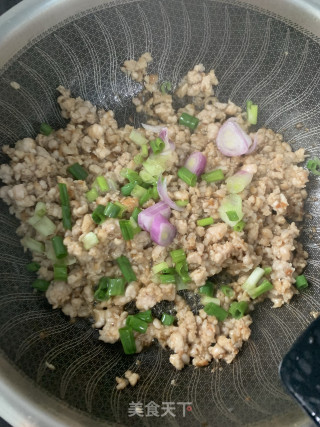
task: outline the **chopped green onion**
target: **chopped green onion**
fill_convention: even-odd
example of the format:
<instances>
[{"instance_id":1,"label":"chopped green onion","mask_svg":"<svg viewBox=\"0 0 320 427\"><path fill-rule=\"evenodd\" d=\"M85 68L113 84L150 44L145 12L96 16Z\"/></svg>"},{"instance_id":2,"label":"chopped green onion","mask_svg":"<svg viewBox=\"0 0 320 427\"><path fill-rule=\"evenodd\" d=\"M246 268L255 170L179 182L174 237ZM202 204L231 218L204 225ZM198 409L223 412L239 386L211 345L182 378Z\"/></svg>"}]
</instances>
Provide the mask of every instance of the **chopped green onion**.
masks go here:
<instances>
[{"instance_id":1,"label":"chopped green onion","mask_svg":"<svg viewBox=\"0 0 320 427\"><path fill-rule=\"evenodd\" d=\"M151 175L158 178L162 173L166 170L168 161L164 155L162 156L154 156L157 158L151 158L149 157L143 164L144 169Z\"/></svg>"},{"instance_id":2,"label":"chopped green onion","mask_svg":"<svg viewBox=\"0 0 320 427\"><path fill-rule=\"evenodd\" d=\"M135 317L136 317L148 323L152 323L153 321L153 319L152 314L150 309L136 314L135 313Z\"/></svg>"},{"instance_id":3,"label":"chopped green onion","mask_svg":"<svg viewBox=\"0 0 320 427\"><path fill-rule=\"evenodd\" d=\"M70 206L69 197L66 184L62 183L59 183L58 185L60 196L61 205L64 206Z\"/></svg>"},{"instance_id":4,"label":"chopped green onion","mask_svg":"<svg viewBox=\"0 0 320 427\"><path fill-rule=\"evenodd\" d=\"M141 179L139 176L138 172L135 171L135 170L128 168L126 168L121 170L120 175L128 179L130 183L141 183Z\"/></svg>"},{"instance_id":5,"label":"chopped green onion","mask_svg":"<svg viewBox=\"0 0 320 427\"><path fill-rule=\"evenodd\" d=\"M90 232L86 234L83 239L83 243L84 247L86 250L90 250L92 247L96 246L99 242L98 238L94 232Z\"/></svg>"},{"instance_id":6,"label":"chopped green onion","mask_svg":"<svg viewBox=\"0 0 320 427\"><path fill-rule=\"evenodd\" d=\"M134 156L134 162L137 166L141 165L144 161L144 156L142 154L138 154Z\"/></svg>"},{"instance_id":7,"label":"chopped green onion","mask_svg":"<svg viewBox=\"0 0 320 427\"><path fill-rule=\"evenodd\" d=\"M148 141L147 140L143 135L136 130L132 130L132 131L129 136L129 139L138 145L143 146L141 145L147 144Z\"/></svg>"},{"instance_id":8,"label":"chopped green onion","mask_svg":"<svg viewBox=\"0 0 320 427\"><path fill-rule=\"evenodd\" d=\"M183 249L178 249L170 252L170 255L174 264L181 262L186 260L186 255Z\"/></svg>"},{"instance_id":9,"label":"chopped green onion","mask_svg":"<svg viewBox=\"0 0 320 427\"><path fill-rule=\"evenodd\" d=\"M55 264L53 267L54 271L54 280L61 281L66 281L68 277L67 270L67 266L63 265L59 265Z\"/></svg>"},{"instance_id":10,"label":"chopped green onion","mask_svg":"<svg viewBox=\"0 0 320 427\"><path fill-rule=\"evenodd\" d=\"M139 199L148 192L147 191L147 190L141 186L137 184L136 184L133 189L131 193L131 194L133 197L137 197Z\"/></svg>"},{"instance_id":11,"label":"chopped green onion","mask_svg":"<svg viewBox=\"0 0 320 427\"><path fill-rule=\"evenodd\" d=\"M35 210L35 215L39 216L40 217L44 216L46 213L46 204L42 202L38 202L36 205Z\"/></svg>"},{"instance_id":12,"label":"chopped green onion","mask_svg":"<svg viewBox=\"0 0 320 427\"><path fill-rule=\"evenodd\" d=\"M150 146L154 154L158 154L162 152L165 147L165 143L164 142L161 138L158 137L154 140L150 141Z\"/></svg>"},{"instance_id":13,"label":"chopped green onion","mask_svg":"<svg viewBox=\"0 0 320 427\"><path fill-rule=\"evenodd\" d=\"M248 295L249 293L250 297L254 299L260 296L273 288L273 286L268 280L264 280L260 285L252 289L248 290Z\"/></svg>"},{"instance_id":14,"label":"chopped green onion","mask_svg":"<svg viewBox=\"0 0 320 427\"><path fill-rule=\"evenodd\" d=\"M48 124L44 123L41 123L40 128L40 133L41 133L46 136L48 136L53 132L53 128Z\"/></svg>"},{"instance_id":15,"label":"chopped green onion","mask_svg":"<svg viewBox=\"0 0 320 427\"><path fill-rule=\"evenodd\" d=\"M199 119L187 113L182 113L182 114L179 119L179 124L190 128L190 129L194 130L197 128L199 121Z\"/></svg>"},{"instance_id":16,"label":"chopped green onion","mask_svg":"<svg viewBox=\"0 0 320 427\"><path fill-rule=\"evenodd\" d=\"M71 213L69 197L66 184L62 183L58 184L59 189L61 205L63 225L64 229L68 229L70 230L72 229L71 218Z\"/></svg>"},{"instance_id":17,"label":"chopped green onion","mask_svg":"<svg viewBox=\"0 0 320 427\"><path fill-rule=\"evenodd\" d=\"M67 256L68 254L67 248L64 244L63 242L63 238L60 236L56 236L51 239L51 240L55 255L57 259L61 259Z\"/></svg>"},{"instance_id":18,"label":"chopped green onion","mask_svg":"<svg viewBox=\"0 0 320 427\"><path fill-rule=\"evenodd\" d=\"M218 305L211 302L210 304L205 305L204 310L208 315L216 317L218 321L223 321L227 318L228 314L228 312Z\"/></svg>"},{"instance_id":19,"label":"chopped green onion","mask_svg":"<svg viewBox=\"0 0 320 427\"><path fill-rule=\"evenodd\" d=\"M188 284L184 282L183 281L181 277L180 276L176 276L176 287L177 291L186 290L190 289L189 288Z\"/></svg>"},{"instance_id":20,"label":"chopped green onion","mask_svg":"<svg viewBox=\"0 0 320 427\"><path fill-rule=\"evenodd\" d=\"M145 158L148 157L149 153L149 150L147 144L143 144L141 147L141 156Z\"/></svg>"},{"instance_id":21,"label":"chopped green onion","mask_svg":"<svg viewBox=\"0 0 320 427\"><path fill-rule=\"evenodd\" d=\"M242 204L242 200L240 196L237 194L230 194L223 199L218 209L218 211L222 220L226 223L232 227L236 225L237 222L243 218ZM230 215L230 212L235 212L237 216L237 220L230 220L229 217L228 212ZM236 218L236 216L232 214L231 218Z\"/></svg>"},{"instance_id":22,"label":"chopped green onion","mask_svg":"<svg viewBox=\"0 0 320 427\"><path fill-rule=\"evenodd\" d=\"M110 190L110 188L106 179L104 176L98 176L93 183L93 187L98 191L101 193L102 193L106 192Z\"/></svg>"},{"instance_id":23,"label":"chopped green onion","mask_svg":"<svg viewBox=\"0 0 320 427\"><path fill-rule=\"evenodd\" d=\"M138 222L138 217L139 213L143 210L139 209L141 208L135 207L132 213L131 217L137 222Z\"/></svg>"},{"instance_id":24,"label":"chopped green onion","mask_svg":"<svg viewBox=\"0 0 320 427\"><path fill-rule=\"evenodd\" d=\"M107 299L108 299L107 291L108 289L108 282L109 282L107 277L101 277L98 283L98 286L94 294L94 298L99 301L103 301Z\"/></svg>"},{"instance_id":25,"label":"chopped green onion","mask_svg":"<svg viewBox=\"0 0 320 427\"><path fill-rule=\"evenodd\" d=\"M132 218L132 215L129 219L129 221L132 227L134 235L135 235L141 231L141 229L137 223L138 222L133 219L135 218Z\"/></svg>"},{"instance_id":26,"label":"chopped green onion","mask_svg":"<svg viewBox=\"0 0 320 427\"><path fill-rule=\"evenodd\" d=\"M161 318L161 322L163 325L168 326L172 325L175 319L175 317L167 313L163 313Z\"/></svg>"},{"instance_id":27,"label":"chopped green onion","mask_svg":"<svg viewBox=\"0 0 320 427\"><path fill-rule=\"evenodd\" d=\"M265 274L268 275L272 272L272 268L270 267L265 267L264 270Z\"/></svg>"},{"instance_id":28,"label":"chopped green onion","mask_svg":"<svg viewBox=\"0 0 320 427\"><path fill-rule=\"evenodd\" d=\"M41 242L36 241L36 240L31 238L27 236L22 239L21 238L21 243L26 247L32 251L42 253L44 252L44 244Z\"/></svg>"},{"instance_id":29,"label":"chopped green onion","mask_svg":"<svg viewBox=\"0 0 320 427\"><path fill-rule=\"evenodd\" d=\"M175 275L171 274L161 274L157 276L162 284L175 283L176 280Z\"/></svg>"},{"instance_id":30,"label":"chopped green onion","mask_svg":"<svg viewBox=\"0 0 320 427\"><path fill-rule=\"evenodd\" d=\"M233 230L237 232L239 232L243 231L244 228L246 224L242 219L241 221L240 221L235 225L233 226Z\"/></svg>"},{"instance_id":31,"label":"chopped green onion","mask_svg":"<svg viewBox=\"0 0 320 427\"><path fill-rule=\"evenodd\" d=\"M176 204L181 207L187 206L189 202L189 200L178 200L174 202L176 203Z\"/></svg>"},{"instance_id":32,"label":"chopped green onion","mask_svg":"<svg viewBox=\"0 0 320 427\"><path fill-rule=\"evenodd\" d=\"M208 183L220 181L224 179L225 178L222 170L221 169L217 169L210 172L205 173L201 175L201 179L207 182Z\"/></svg>"},{"instance_id":33,"label":"chopped green onion","mask_svg":"<svg viewBox=\"0 0 320 427\"><path fill-rule=\"evenodd\" d=\"M107 182L110 188L110 190L116 191L117 189L118 191L118 186L117 182L110 178L107 178Z\"/></svg>"},{"instance_id":34,"label":"chopped green onion","mask_svg":"<svg viewBox=\"0 0 320 427\"><path fill-rule=\"evenodd\" d=\"M198 290L199 294L204 295L211 297L213 297L213 286L214 286L212 282L208 281L206 281L205 285L202 286L198 288Z\"/></svg>"},{"instance_id":35,"label":"chopped green onion","mask_svg":"<svg viewBox=\"0 0 320 427\"><path fill-rule=\"evenodd\" d=\"M316 175L320 175L320 161L318 157L314 157L314 159L310 159L307 163L307 167L312 173Z\"/></svg>"},{"instance_id":36,"label":"chopped green onion","mask_svg":"<svg viewBox=\"0 0 320 427\"><path fill-rule=\"evenodd\" d=\"M304 275L300 275L296 277L296 281L295 284L298 290L302 290L308 287L308 282L305 276Z\"/></svg>"},{"instance_id":37,"label":"chopped green onion","mask_svg":"<svg viewBox=\"0 0 320 427\"><path fill-rule=\"evenodd\" d=\"M64 229L68 229L70 230L72 229L71 216L71 211L69 206L63 206L62 204L61 208L62 212L62 216L63 224Z\"/></svg>"},{"instance_id":38,"label":"chopped green onion","mask_svg":"<svg viewBox=\"0 0 320 427\"><path fill-rule=\"evenodd\" d=\"M212 297L205 295L204 294L201 298L201 304L206 305L212 303L216 305L220 306L221 303L219 299L217 298Z\"/></svg>"},{"instance_id":39,"label":"chopped green onion","mask_svg":"<svg viewBox=\"0 0 320 427\"><path fill-rule=\"evenodd\" d=\"M39 263L35 262L30 262L32 263L28 263L26 266L27 271L31 272L35 272L39 270L41 266L40 265Z\"/></svg>"},{"instance_id":40,"label":"chopped green onion","mask_svg":"<svg viewBox=\"0 0 320 427\"><path fill-rule=\"evenodd\" d=\"M220 288L220 289L225 296L229 297L233 297L234 295L234 290L230 287L226 285L222 285Z\"/></svg>"},{"instance_id":41,"label":"chopped green onion","mask_svg":"<svg viewBox=\"0 0 320 427\"><path fill-rule=\"evenodd\" d=\"M159 198L159 194L157 189L157 185L155 185L152 187L151 194L151 198L154 200L158 200Z\"/></svg>"},{"instance_id":42,"label":"chopped green onion","mask_svg":"<svg viewBox=\"0 0 320 427\"><path fill-rule=\"evenodd\" d=\"M169 268L167 263L166 262L162 262L158 264L153 266L152 268L152 272L155 274L162 272L162 270L168 269Z\"/></svg>"},{"instance_id":43,"label":"chopped green onion","mask_svg":"<svg viewBox=\"0 0 320 427\"><path fill-rule=\"evenodd\" d=\"M134 354L136 351L136 346L133 332L131 327L125 326L127 327L120 328L119 330L119 334L120 338L125 354Z\"/></svg>"},{"instance_id":44,"label":"chopped green onion","mask_svg":"<svg viewBox=\"0 0 320 427\"><path fill-rule=\"evenodd\" d=\"M172 90L172 86L171 82L167 81L164 81L160 86L160 90L162 94L166 94Z\"/></svg>"},{"instance_id":45,"label":"chopped green onion","mask_svg":"<svg viewBox=\"0 0 320 427\"><path fill-rule=\"evenodd\" d=\"M169 268L165 268L162 270L162 274L176 274L176 271L174 267L167 267Z\"/></svg>"},{"instance_id":46,"label":"chopped green onion","mask_svg":"<svg viewBox=\"0 0 320 427\"><path fill-rule=\"evenodd\" d=\"M132 282L137 280L136 276L133 270L129 260L126 256L122 255L116 259L118 265L123 275L128 283Z\"/></svg>"},{"instance_id":47,"label":"chopped green onion","mask_svg":"<svg viewBox=\"0 0 320 427\"><path fill-rule=\"evenodd\" d=\"M40 216L35 215L34 216L28 219L27 222L34 227L35 230L41 234L46 237L55 233L56 229L56 227L54 223L46 216L38 217Z\"/></svg>"},{"instance_id":48,"label":"chopped green onion","mask_svg":"<svg viewBox=\"0 0 320 427\"><path fill-rule=\"evenodd\" d=\"M133 239L134 235L134 232L130 220L119 220L119 224L123 239L127 241Z\"/></svg>"},{"instance_id":49,"label":"chopped green onion","mask_svg":"<svg viewBox=\"0 0 320 427\"><path fill-rule=\"evenodd\" d=\"M238 319L242 318L244 316L248 309L248 303L245 301L242 301L238 302L232 302L229 308L229 312L233 318Z\"/></svg>"},{"instance_id":50,"label":"chopped green onion","mask_svg":"<svg viewBox=\"0 0 320 427\"><path fill-rule=\"evenodd\" d=\"M265 274L264 269L260 268L261 267L256 267L250 275L246 281L242 286L243 290L248 291L256 287L257 284L264 275Z\"/></svg>"},{"instance_id":51,"label":"chopped green onion","mask_svg":"<svg viewBox=\"0 0 320 427\"><path fill-rule=\"evenodd\" d=\"M139 318L132 315L129 315L126 320L126 325L130 327L134 330L140 333L146 333L148 327L148 323Z\"/></svg>"},{"instance_id":52,"label":"chopped green onion","mask_svg":"<svg viewBox=\"0 0 320 427\"><path fill-rule=\"evenodd\" d=\"M119 278L108 278L108 285L107 296L111 297L112 296L124 295L125 291L125 279L121 277Z\"/></svg>"},{"instance_id":53,"label":"chopped green onion","mask_svg":"<svg viewBox=\"0 0 320 427\"><path fill-rule=\"evenodd\" d=\"M197 225L200 226L204 227L205 226L212 225L214 223L214 219L211 217L206 217L208 218L204 218L197 220Z\"/></svg>"},{"instance_id":54,"label":"chopped green onion","mask_svg":"<svg viewBox=\"0 0 320 427\"><path fill-rule=\"evenodd\" d=\"M119 212L117 217L120 218L122 218L123 214L127 209L128 208L119 202L116 202L113 204L120 208Z\"/></svg>"},{"instance_id":55,"label":"chopped green onion","mask_svg":"<svg viewBox=\"0 0 320 427\"><path fill-rule=\"evenodd\" d=\"M227 215L229 220L232 221L238 221L239 219L239 217L236 211L227 211L226 214Z\"/></svg>"},{"instance_id":56,"label":"chopped green onion","mask_svg":"<svg viewBox=\"0 0 320 427\"><path fill-rule=\"evenodd\" d=\"M179 178L183 180L185 182L190 186L193 187L196 185L197 181L197 175L193 173L186 168L184 167L182 167L178 169L178 174Z\"/></svg>"},{"instance_id":57,"label":"chopped green onion","mask_svg":"<svg viewBox=\"0 0 320 427\"><path fill-rule=\"evenodd\" d=\"M122 187L121 186L120 192L121 190L122 195L127 196L129 196L131 193L136 184L135 182L130 182L126 184Z\"/></svg>"},{"instance_id":58,"label":"chopped green onion","mask_svg":"<svg viewBox=\"0 0 320 427\"><path fill-rule=\"evenodd\" d=\"M48 288L50 284L48 281L41 279L37 279L32 283L32 287L37 290L43 292L45 292Z\"/></svg>"},{"instance_id":59,"label":"chopped green onion","mask_svg":"<svg viewBox=\"0 0 320 427\"><path fill-rule=\"evenodd\" d=\"M103 205L97 205L97 206L93 212L92 214L92 218L95 223L99 225L103 223L106 219L105 211L106 207Z\"/></svg>"},{"instance_id":60,"label":"chopped green onion","mask_svg":"<svg viewBox=\"0 0 320 427\"><path fill-rule=\"evenodd\" d=\"M253 103L252 101L248 100L246 105L247 107L247 115L248 121L249 123L254 125L257 124L258 110L258 105L254 104Z\"/></svg>"},{"instance_id":61,"label":"chopped green onion","mask_svg":"<svg viewBox=\"0 0 320 427\"><path fill-rule=\"evenodd\" d=\"M74 178L76 180L84 180L87 178L88 174L88 172L78 163L74 163L74 164L68 167L67 170Z\"/></svg>"},{"instance_id":62,"label":"chopped green onion","mask_svg":"<svg viewBox=\"0 0 320 427\"><path fill-rule=\"evenodd\" d=\"M146 170L142 169L139 174L139 175L143 181L144 182L152 185L156 183L157 181L157 179L148 172Z\"/></svg>"},{"instance_id":63,"label":"chopped green onion","mask_svg":"<svg viewBox=\"0 0 320 427\"><path fill-rule=\"evenodd\" d=\"M191 277L189 276L188 269L188 265L186 261L184 261L176 263L175 267L176 271L181 278L184 283L188 283L191 282Z\"/></svg>"},{"instance_id":64,"label":"chopped green onion","mask_svg":"<svg viewBox=\"0 0 320 427\"><path fill-rule=\"evenodd\" d=\"M153 189L151 188L150 188L140 197L139 201L139 205L142 206L148 201L152 198L153 193Z\"/></svg>"},{"instance_id":65,"label":"chopped green onion","mask_svg":"<svg viewBox=\"0 0 320 427\"><path fill-rule=\"evenodd\" d=\"M109 218L117 218L121 210L121 208L117 205L111 202L110 201L106 207L105 207L104 211L104 215Z\"/></svg>"},{"instance_id":66,"label":"chopped green onion","mask_svg":"<svg viewBox=\"0 0 320 427\"><path fill-rule=\"evenodd\" d=\"M91 203L95 201L99 196L98 191L97 192L96 188L93 188L87 192L86 193L86 197L89 203Z\"/></svg>"}]
</instances>

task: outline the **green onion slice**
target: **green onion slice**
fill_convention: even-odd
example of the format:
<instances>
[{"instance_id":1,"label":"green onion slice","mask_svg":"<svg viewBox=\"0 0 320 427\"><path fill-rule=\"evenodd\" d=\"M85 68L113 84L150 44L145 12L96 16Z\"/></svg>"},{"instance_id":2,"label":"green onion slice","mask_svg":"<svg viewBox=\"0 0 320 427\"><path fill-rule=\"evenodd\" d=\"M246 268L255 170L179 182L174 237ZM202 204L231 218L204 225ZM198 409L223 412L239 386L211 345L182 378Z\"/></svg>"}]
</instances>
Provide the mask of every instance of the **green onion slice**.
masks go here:
<instances>
[{"instance_id":1,"label":"green onion slice","mask_svg":"<svg viewBox=\"0 0 320 427\"><path fill-rule=\"evenodd\" d=\"M295 284L298 290L302 290L307 288L309 285L307 280L305 276L304 275L300 275L296 277L296 280Z\"/></svg>"},{"instance_id":2,"label":"green onion slice","mask_svg":"<svg viewBox=\"0 0 320 427\"><path fill-rule=\"evenodd\" d=\"M30 262L32 263L28 263L26 266L27 271L31 272L35 272L39 270L41 266L40 265L39 263L35 262Z\"/></svg>"},{"instance_id":3,"label":"green onion slice","mask_svg":"<svg viewBox=\"0 0 320 427\"><path fill-rule=\"evenodd\" d=\"M48 136L53 132L53 128L48 124L44 123L41 123L40 128L40 133L41 133L46 136Z\"/></svg>"},{"instance_id":4,"label":"green onion slice","mask_svg":"<svg viewBox=\"0 0 320 427\"><path fill-rule=\"evenodd\" d=\"M63 242L63 238L60 236L56 236L52 238L52 244L56 258L59 259L61 259L67 256L68 254L67 248L64 244Z\"/></svg>"},{"instance_id":5,"label":"green onion slice","mask_svg":"<svg viewBox=\"0 0 320 427\"><path fill-rule=\"evenodd\" d=\"M78 163L74 163L74 164L68 167L67 170L73 177L76 180L84 180L87 178L88 174L88 172Z\"/></svg>"},{"instance_id":6,"label":"green onion slice","mask_svg":"<svg viewBox=\"0 0 320 427\"><path fill-rule=\"evenodd\" d=\"M98 244L99 242L97 235L93 232L89 232L84 236L83 241L84 248L87 250L89 250Z\"/></svg>"},{"instance_id":7,"label":"green onion slice","mask_svg":"<svg viewBox=\"0 0 320 427\"><path fill-rule=\"evenodd\" d=\"M97 206L93 212L92 214L92 218L95 223L99 225L103 223L106 219L105 211L106 207L103 205L97 205Z\"/></svg>"},{"instance_id":8,"label":"green onion slice","mask_svg":"<svg viewBox=\"0 0 320 427\"><path fill-rule=\"evenodd\" d=\"M223 321L227 318L228 314L228 312L218 305L212 302L206 305L205 304L204 311L209 315L214 316L216 317L218 321Z\"/></svg>"},{"instance_id":9,"label":"green onion slice","mask_svg":"<svg viewBox=\"0 0 320 427\"><path fill-rule=\"evenodd\" d=\"M132 282L137 280L136 276L132 268L131 264L129 260L126 256L122 255L116 259L118 265L123 275L128 283Z\"/></svg>"},{"instance_id":10,"label":"green onion slice","mask_svg":"<svg viewBox=\"0 0 320 427\"><path fill-rule=\"evenodd\" d=\"M126 320L126 324L129 328L130 327L137 332L142 333L146 333L148 327L148 323L141 319L135 316L131 315L129 315Z\"/></svg>"},{"instance_id":11,"label":"green onion slice","mask_svg":"<svg viewBox=\"0 0 320 427\"><path fill-rule=\"evenodd\" d=\"M229 297L233 297L234 295L234 290L230 287L226 285L222 285L220 288L220 289L223 293L225 296Z\"/></svg>"},{"instance_id":12,"label":"green onion slice","mask_svg":"<svg viewBox=\"0 0 320 427\"><path fill-rule=\"evenodd\" d=\"M199 119L187 113L182 113L182 114L179 119L179 124L190 128L190 129L194 130L197 128L199 121Z\"/></svg>"},{"instance_id":13,"label":"green onion slice","mask_svg":"<svg viewBox=\"0 0 320 427\"><path fill-rule=\"evenodd\" d=\"M314 157L314 158L309 160L307 163L307 167L312 173L316 175L320 175L320 161L318 157Z\"/></svg>"},{"instance_id":14,"label":"green onion slice","mask_svg":"<svg viewBox=\"0 0 320 427\"><path fill-rule=\"evenodd\" d=\"M54 280L61 281L66 281L68 276L67 270L67 266L58 264L55 264L53 268L54 268Z\"/></svg>"},{"instance_id":15,"label":"green onion slice","mask_svg":"<svg viewBox=\"0 0 320 427\"><path fill-rule=\"evenodd\" d=\"M163 313L161 319L162 324L166 326L168 326L172 325L175 319L175 317L167 313Z\"/></svg>"},{"instance_id":16,"label":"green onion slice","mask_svg":"<svg viewBox=\"0 0 320 427\"><path fill-rule=\"evenodd\" d=\"M242 301L238 302L232 302L229 308L229 312L233 318L238 319L242 318L244 316L248 309L248 303L245 301Z\"/></svg>"},{"instance_id":17,"label":"green onion slice","mask_svg":"<svg viewBox=\"0 0 320 427\"><path fill-rule=\"evenodd\" d=\"M48 288L50 284L48 281L41 279L37 279L32 283L32 287L37 290L43 292L45 292Z\"/></svg>"},{"instance_id":18,"label":"green onion slice","mask_svg":"<svg viewBox=\"0 0 320 427\"><path fill-rule=\"evenodd\" d=\"M221 169L217 169L203 174L201 175L201 179L207 182L207 183L216 182L223 180L225 178L222 170Z\"/></svg>"},{"instance_id":19,"label":"green onion slice","mask_svg":"<svg viewBox=\"0 0 320 427\"><path fill-rule=\"evenodd\" d=\"M119 334L120 338L125 354L134 354L136 351L136 346L133 331L131 327L126 326L124 327L119 329Z\"/></svg>"},{"instance_id":20,"label":"green onion slice","mask_svg":"<svg viewBox=\"0 0 320 427\"><path fill-rule=\"evenodd\" d=\"M178 169L178 174L179 178L183 180L185 182L190 186L193 187L196 185L197 181L197 175L193 173L186 168L184 167L182 167Z\"/></svg>"},{"instance_id":21,"label":"green onion slice","mask_svg":"<svg viewBox=\"0 0 320 427\"><path fill-rule=\"evenodd\" d=\"M214 223L214 219L211 217L206 217L208 218L204 218L197 220L197 225L200 226L204 227L210 225L212 225Z\"/></svg>"}]
</instances>

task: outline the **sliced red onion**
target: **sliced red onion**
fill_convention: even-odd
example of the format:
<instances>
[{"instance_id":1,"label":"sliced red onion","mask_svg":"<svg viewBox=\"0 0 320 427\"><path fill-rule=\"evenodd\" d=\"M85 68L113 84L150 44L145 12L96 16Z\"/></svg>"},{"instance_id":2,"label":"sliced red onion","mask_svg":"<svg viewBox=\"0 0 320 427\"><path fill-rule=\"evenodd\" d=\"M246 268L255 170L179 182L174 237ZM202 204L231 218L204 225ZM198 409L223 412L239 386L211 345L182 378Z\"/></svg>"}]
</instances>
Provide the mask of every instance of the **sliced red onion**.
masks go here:
<instances>
[{"instance_id":1,"label":"sliced red onion","mask_svg":"<svg viewBox=\"0 0 320 427\"><path fill-rule=\"evenodd\" d=\"M194 153L190 155L185 164L185 167L190 171L198 176L202 174L204 172L206 165L207 160L205 156L200 152L194 152Z\"/></svg>"},{"instance_id":2,"label":"sliced red onion","mask_svg":"<svg viewBox=\"0 0 320 427\"><path fill-rule=\"evenodd\" d=\"M156 133L158 134L163 128L163 126L161 125L155 125L157 126L142 123L142 127L146 130L151 132Z\"/></svg>"},{"instance_id":3,"label":"sliced red onion","mask_svg":"<svg viewBox=\"0 0 320 427\"><path fill-rule=\"evenodd\" d=\"M250 154L256 149L257 145L257 140L258 138L257 133L256 133L251 146L247 152L246 154Z\"/></svg>"},{"instance_id":4,"label":"sliced red onion","mask_svg":"<svg viewBox=\"0 0 320 427\"><path fill-rule=\"evenodd\" d=\"M240 170L234 175L226 179L226 184L228 192L234 194L239 193L244 190L244 188L248 186L251 182L253 177L253 174L245 170Z\"/></svg>"},{"instance_id":5,"label":"sliced red onion","mask_svg":"<svg viewBox=\"0 0 320 427\"><path fill-rule=\"evenodd\" d=\"M252 141L250 137L239 125L234 118L227 120L219 130L217 137L217 146L220 151L225 155L231 157L235 156L239 156L247 153L252 144Z\"/></svg>"},{"instance_id":6,"label":"sliced red onion","mask_svg":"<svg viewBox=\"0 0 320 427\"><path fill-rule=\"evenodd\" d=\"M161 246L167 246L171 244L176 234L176 228L169 222L167 218L160 214L157 214L154 218L151 227L150 232L150 236L152 240L156 243Z\"/></svg>"},{"instance_id":7,"label":"sliced red onion","mask_svg":"<svg viewBox=\"0 0 320 427\"><path fill-rule=\"evenodd\" d=\"M166 218L170 218L171 212L170 207L165 203L161 201L150 207L141 211L138 216L138 223L141 228L146 231L150 231L151 226L155 216L159 214L160 214Z\"/></svg>"},{"instance_id":8,"label":"sliced red onion","mask_svg":"<svg viewBox=\"0 0 320 427\"><path fill-rule=\"evenodd\" d=\"M166 179L165 177L162 181L162 177L160 176L157 183L157 188L159 195L160 199L164 202L170 207L175 210L179 211L183 211L183 208L178 206L175 202L171 200L168 194L167 189Z\"/></svg>"},{"instance_id":9,"label":"sliced red onion","mask_svg":"<svg viewBox=\"0 0 320 427\"><path fill-rule=\"evenodd\" d=\"M175 146L173 142L169 139L168 133L168 129L167 127L163 127L159 133L159 137L165 142L165 147L162 153L160 154L167 154L169 150L170 151L174 151L175 150Z\"/></svg>"}]
</instances>

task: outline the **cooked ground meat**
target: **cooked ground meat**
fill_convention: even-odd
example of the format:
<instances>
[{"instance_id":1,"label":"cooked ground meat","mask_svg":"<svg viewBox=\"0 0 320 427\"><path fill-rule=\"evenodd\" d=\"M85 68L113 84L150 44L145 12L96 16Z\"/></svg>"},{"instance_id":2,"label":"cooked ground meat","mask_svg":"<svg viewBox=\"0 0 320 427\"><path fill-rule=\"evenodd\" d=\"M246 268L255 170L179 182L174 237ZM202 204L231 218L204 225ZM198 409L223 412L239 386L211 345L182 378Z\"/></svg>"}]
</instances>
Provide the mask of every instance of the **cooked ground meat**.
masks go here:
<instances>
[{"instance_id":1,"label":"cooked ground meat","mask_svg":"<svg viewBox=\"0 0 320 427\"><path fill-rule=\"evenodd\" d=\"M303 148L294 152L281 135L263 127L250 137L257 139L257 147L251 154L228 158L217 149L216 140L219 130L227 118L234 117L246 133L250 132L246 114L232 102L220 103L214 96L214 87L218 82L213 69L207 73L201 63L193 68L181 82L173 95L160 92L157 75L147 75L147 66L152 58L147 52L137 61L126 61L122 70L133 79L143 84L143 90L133 101L138 113L143 112L149 116L149 124L167 127L169 137L175 144L166 173L169 196L174 200L186 200L187 204L182 211L172 210L170 221L178 232L170 246L162 247L153 243L148 232L142 230L130 240L123 239L118 219L110 218L98 226L93 220L91 214L98 205L106 205L110 202L120 202L126 209L124 214L127 219L140 201L135 197L122 195L118 188L128 182L121 172L125 167L138 171L142 167L134 160L141 148L129 139L133 127L129 125L119 128L112 111L99 110L88 101L71 97L70 91L60 86L58 102L61 108L61 115L70 121L65 129L56 130L47 136L40 134L34 139L28 138L18 141L14 147L4 146L3 150L11 159L10 164L0 165L0 176L5 185L0 190L0 196L10 207L10 212L22 221L17 231L20 237L31 237L47 246L44 253L32 252L33 260L40 264L39 277L51 282L45 294L53 308L59 307L70 317L94 317L94 327L99 329L100 339L108 343L119 341L119 328L125 327L129 313L125 309L126 304L133 303L137 310L144 311L165 300L173 303L177 321L167 327L157 317L149 324L146 333L133 332L137 353L157 339L161 346L171 349L170 361L177 370L190 363L196 366L206 366L213 360L232 362L244 342L249 339L252 320L249 313L238 319L228 317L222 321L202 309L194 313L184 298L178 294L176 284L161 284L151 270L153 266L165 261L171 267L170 251L180 248L185 252L191 280L187 288L194 293L211 277L221 272L228 273L232 280L229 285L233 291L228 297L218 288L215 295L223 309L227 310L233 301L248 301L250 312L256 303L268 297L277 308L288 302L297 291L293 284L306 265L307 254L298 240L299 230L295 222L303 219L303 203L307 195L305 188L309 172L296 165L304 161L305 156ZM221 169L227 179L243 168L253 174L252 182L240 194L246 227L239 233L220 219L219 208L227 192L225 180L209 183L200 179L193 188L177 177L177 172L193 151L201 151L207 160L206 171ZM45 202L47 216L56 225L56 234L63 236L68 252L68 281L54 280L52 251L49 250L51 236L45 237L28 223L38 202ZM94 298L95 288L102 276L121 277L121 272L115 260L124 254L130 261L137 280L126 285L124 294L100 301ZM259 266L273 268L269 278L274 288L253 301L242 286L254 269ZM64 231L58 183L66 184L70 200L72 229ZM103 175L112 185L110 191L100 195L92 203L85 197L96 177ZM194 131L178 124L178 117L184 112L199 118L199 124ZM67 167L77 162L89 173L86 180L74 180L67 171ZM117 390L136 383L140 376L127 370L124 378L117 378ZM87 251L82 241L90 231L96 233L99 243ZM149 141L158 136L155 130L140 128L139 132ZM197 225L197 219L212 217L215 223L205 228ZM173 100L175 96L185 100L185 107L175 110ZM145 208L155 203L151 198L142 206Z\"/></svg>"}]
</instances>

